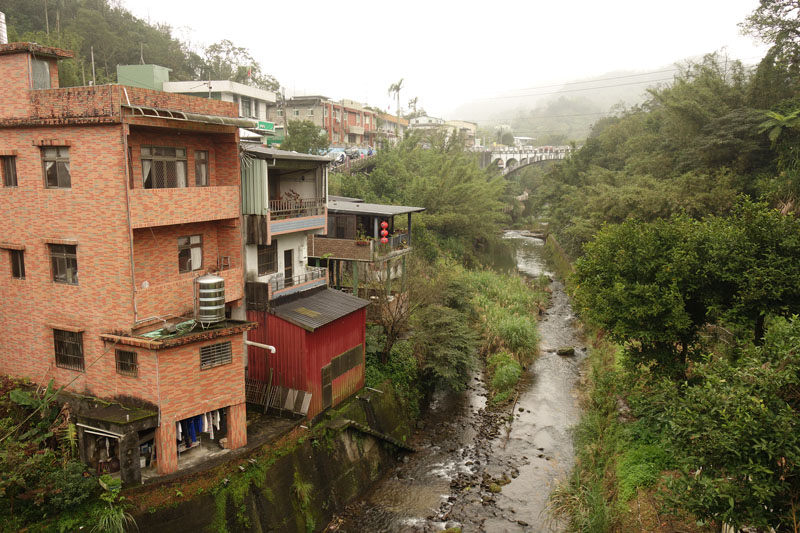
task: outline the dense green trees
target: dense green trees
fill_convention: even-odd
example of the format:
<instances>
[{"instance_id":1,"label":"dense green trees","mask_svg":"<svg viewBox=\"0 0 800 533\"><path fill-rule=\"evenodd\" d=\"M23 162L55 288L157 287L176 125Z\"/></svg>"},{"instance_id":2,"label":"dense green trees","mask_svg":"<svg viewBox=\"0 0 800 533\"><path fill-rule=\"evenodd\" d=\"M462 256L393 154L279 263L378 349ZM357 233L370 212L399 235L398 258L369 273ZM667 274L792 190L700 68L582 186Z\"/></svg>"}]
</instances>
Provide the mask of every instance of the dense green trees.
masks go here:
<instances>
[{"instance_id":1,"label":"dense green trees","mask_svg":"<svg viewBox=\"0 0 800 533\"><path fill-rule=\"evenodd\" d=\"M748 351L736 364L724 359L709 360L694 367L696 384L682 385L678 394L670 395L668 411L670 444L677 452L680 474L671 481L673 504L703 519L727 523L737 529L746 526L790 532L800 519L800 357L800 318L782 319L772 324L763 347Z\"/></svg>"},{"instance_id":2,"label":"dense green trees","mask_svg":"<svg viewBox=\"0 0 800 533\"><path fill-rule=\"evenodd\" d=\"M330 144L326 133L320 131L320 127L316 125L311 121L290 120L288 124L286 140L281 145L281 149L303 153L319 154L325 152Z\"/></svg>"},{"instance_id":3,"label":"dense green trees","mask_svg":"<svg viewBox=\"0 0 800 533\"><path fill-rule=\"evenodd\" d=\"M170 75L172 80L228 79L240 82L251 82L256 86L270 90L279 88L275 78L262 72L260 66L245 48L237 47L230 41L224 40L199 50L173 36L172 27L162 23L149 23L135 17L118 2L107 0L56 0L49 2L22 0L4 0L3 10L7 17L10 41L24 40L74 50L77 57L61 62L59 72L61 86L83 85L92 79L91 50L94 50L96 79L97 83L124 82L116 79L116 65L121 64L157 64L171 69Z\"/></svg>"},{"instance_id":4,"label":"dense green trees","mask_svg":"<svg viewBox=\"0 0 800 533\"><path fill-rule=\"evenodd\" d=\"M574 278L576 303L586 318L608 331L615 341L625 344L634 363L650 359L668 370L685 369L686 357L696 342L699 331L709 322L722 322L734 328L750 331L756 343L763 337L765 317L771 314L786 315L800 311L800 221L792 215L784 215L768 206L741 199L729 216L709 216L698 222L684 215L648 222L631 220L603 228L592 242L586 245L584 255L577 261Z\"/></svg>"},{"instance_id":5,"label":"dense green trees","mask_svg":"<svg viewBox=\"0 0 800 533\"><path fill-rule=\"evenodd\" d=\"M685 64L672 83L652 90L646 102L617 116L599 120L581 148L570 160L543 175L535 169L522 170L522 185L531 189L530 209L539 215L547 216L565 248L573 257L579 256L583 245L606 223L619 223L629 219L651 221L683 212L692 217L730 212L739 193L763 199L787 212L797 209L800 190L800 152L797 148L800 135L791 118L800 105L800 84L787 84L774 93L758 85L763 82L774 88L776 84L765 80L775 78L785 80L788 67L771 56L765 58L755 72L718 54L710 54L699 61ZM768 133L773 132L779 143L772 145Z\"/></svg>"},{"instance_id":6,"label":"dense green trees","mask_svg":"<svg viewBox=\"0 0 800 533\"><path fill-rule=\"evenodd\" d=\"M369 175L361 173L333 175L331 179L331 193L363 198L367 201L426 207L426 211L414 218L414 244L430 261L441 252L449 253L466 264L476 264L492 240L496 239L501 223L508 218L501 212L508 182L491 169L481 169L473 154L463 150L463 142L458 136L446 137L444 133L408 135L398 146L380 152L372 160Z\"/></svg>"}]
</instances>

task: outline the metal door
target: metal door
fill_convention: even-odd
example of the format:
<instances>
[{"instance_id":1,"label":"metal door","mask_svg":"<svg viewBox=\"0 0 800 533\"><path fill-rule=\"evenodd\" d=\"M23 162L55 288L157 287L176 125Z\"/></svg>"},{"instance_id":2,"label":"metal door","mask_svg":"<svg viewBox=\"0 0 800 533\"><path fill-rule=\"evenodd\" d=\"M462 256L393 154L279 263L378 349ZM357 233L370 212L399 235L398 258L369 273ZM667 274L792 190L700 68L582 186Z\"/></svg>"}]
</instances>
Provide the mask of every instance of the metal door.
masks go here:
<instances>
[{"instance_id":1,"label":"metal door","mask_svg":"<svg viewBox=\"0 0 800 533\"><path fill-rule=\"evenodd\" d=\"M321 368L322 394L322 404L323 409L330 407L332 404L332 380L331 363Z\"/></svg>"}]
</instances>

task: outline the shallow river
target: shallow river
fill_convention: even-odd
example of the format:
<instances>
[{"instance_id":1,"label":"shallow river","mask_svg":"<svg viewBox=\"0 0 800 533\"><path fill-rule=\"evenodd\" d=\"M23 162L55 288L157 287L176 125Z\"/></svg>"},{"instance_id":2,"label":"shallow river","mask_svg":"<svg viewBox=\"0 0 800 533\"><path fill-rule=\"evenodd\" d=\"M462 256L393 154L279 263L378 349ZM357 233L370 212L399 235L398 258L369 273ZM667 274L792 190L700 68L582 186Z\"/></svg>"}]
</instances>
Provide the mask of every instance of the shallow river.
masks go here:
<instances>
[{"instance_id":1,"label":"shallow river","mask_svg":"<svg viewBox=\"0 0 800 533\"><path fill-rule=\"evenodd\" d=\"M563 286L554 280L550 305L540 324L540 356L527 371L510 421L510 407L502 412L486 410L486 391L481 376L476 376L464 394L437 393L411 441L420 452L401 455L399 464L371 489L365 498L333 521L327 530L346 532L429 532L457 526L464 532L521 532L560 531L559 524L547 514L547 501L553 484L568 473L575 461L569 429L577 422L579 415L575 389L585 351ZM541 255L543 242L510 230L505 235L515 255L518 271L528 275L549 274ZM563 345L575 346L576 356L560 357L554 351ZM495 482L503 489L494 494L489 488Z\"/></svg>"}]
</instances>

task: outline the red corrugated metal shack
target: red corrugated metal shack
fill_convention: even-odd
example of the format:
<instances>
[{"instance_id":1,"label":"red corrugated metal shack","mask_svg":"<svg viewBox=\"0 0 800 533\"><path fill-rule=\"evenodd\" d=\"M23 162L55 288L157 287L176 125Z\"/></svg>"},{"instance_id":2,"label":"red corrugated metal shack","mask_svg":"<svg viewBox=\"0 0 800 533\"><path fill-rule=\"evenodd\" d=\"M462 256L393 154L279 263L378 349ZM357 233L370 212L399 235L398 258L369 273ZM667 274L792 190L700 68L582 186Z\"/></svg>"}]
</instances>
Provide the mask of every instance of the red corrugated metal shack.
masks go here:
<instances>
[{"instance_id":1,"label":"red corrugated metal shack","mask_svg":"<svg viewBox=\"0 0 800 533\"><path fill-rule=\"evenodd\" d=\"M276 354L270 354L261 348L249 347L248 376L264 382L271 380L273 386L312 393L307 416L313 418L327 408L336 405L364 387L366 307L370 302L330 288L322 288L303 292L272 302L271 311L248 311L248 319L259 323L259 328L251 332L250 340L275 346Z\"/></svg>"}]
</instances>

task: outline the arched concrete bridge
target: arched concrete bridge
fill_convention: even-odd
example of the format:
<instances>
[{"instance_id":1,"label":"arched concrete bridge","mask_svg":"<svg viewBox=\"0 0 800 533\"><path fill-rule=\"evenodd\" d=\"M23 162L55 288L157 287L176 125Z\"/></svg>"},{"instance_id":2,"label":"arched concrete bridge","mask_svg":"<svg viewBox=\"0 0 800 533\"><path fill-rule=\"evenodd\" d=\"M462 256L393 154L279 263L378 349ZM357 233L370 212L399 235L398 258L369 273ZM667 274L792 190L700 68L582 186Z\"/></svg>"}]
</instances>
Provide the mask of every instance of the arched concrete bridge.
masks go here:
<instances>
[{"instance_id":1,"label":"arched concrete bridge","mask_svg":"<svg viewBox=\"0 0 800 533\"><path fill-rule=\"evenodd\" d=\"M504 175L519 169L530 164L551 160L560 160L565 158L571 151L571 146L542 146L538 147L508 147L496 148L483 152L481 159L483 166L494 165L502 169Z\"/></svg>"}]
</instances>

